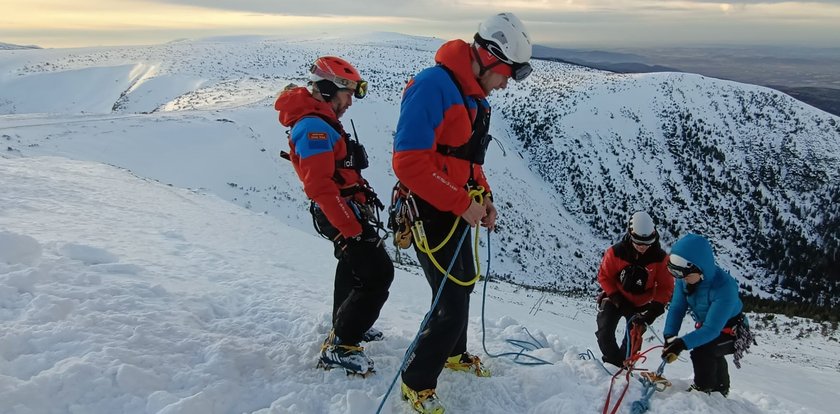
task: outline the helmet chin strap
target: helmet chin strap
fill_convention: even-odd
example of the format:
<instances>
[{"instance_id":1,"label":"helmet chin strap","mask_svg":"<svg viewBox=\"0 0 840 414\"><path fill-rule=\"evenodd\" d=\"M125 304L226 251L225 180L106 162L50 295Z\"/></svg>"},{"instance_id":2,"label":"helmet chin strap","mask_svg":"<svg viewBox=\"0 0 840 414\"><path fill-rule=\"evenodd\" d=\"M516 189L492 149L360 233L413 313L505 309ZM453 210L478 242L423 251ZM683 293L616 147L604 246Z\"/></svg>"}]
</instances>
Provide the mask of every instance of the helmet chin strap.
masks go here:
<instances>
[{"instance_id":1,"label":"helmet chin strap","mask_svg":"<svg viewBox=\"0 0 840 414\"><path fill-rule=\"evenodd\" d=\"M471 48L474 57L479 66L480 70L478 76L478 78L482 77L490 68L490 67L484 65L477 49L479 47L474 43L473 43Z\"/></svg>"},{"instance_id":2,"label":"helmet chin strap","mask_svg":"<svg viewBox=\"0 0 840 414\"><path fill-rule=\"evenodd\" d=\"M327 80L321 80L313 82L319 93L325 102L330 102L335 95L339 88L331 81Z\"/></svg>"}]
</instances>

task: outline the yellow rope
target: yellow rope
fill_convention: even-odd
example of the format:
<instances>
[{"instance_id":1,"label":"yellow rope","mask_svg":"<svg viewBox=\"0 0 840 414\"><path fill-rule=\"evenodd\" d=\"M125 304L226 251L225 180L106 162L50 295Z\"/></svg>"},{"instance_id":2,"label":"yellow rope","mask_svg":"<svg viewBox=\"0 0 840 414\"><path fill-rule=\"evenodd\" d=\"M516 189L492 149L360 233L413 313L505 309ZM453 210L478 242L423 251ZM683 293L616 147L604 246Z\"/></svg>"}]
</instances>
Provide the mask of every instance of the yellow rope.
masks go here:
<instances>
[{"instance_id":1,"label":"yellow rope","mask_svg":"<svg viewBox=\"0 0 840 414\"><path fill-rule=\"evenodd\" d=\"M449 242L456 229L462 217L458 216L454 222L452 227L448 234L440 244L433 249L428 246L428 241L422 224L422 220L417 220L412 227L412 232L419 251L427 254L435 267L451 281L461 286L470 286L476 283L480 277L480 262L478 254L479 231L475 231L474 244L474 258L477 272L474 278L464 283L446 271L435 258L433 254L439 250ZM480 186L468 192L471 199L475 199L479 204L484 205L484 188Z\"/></svg>"}]
</instances>

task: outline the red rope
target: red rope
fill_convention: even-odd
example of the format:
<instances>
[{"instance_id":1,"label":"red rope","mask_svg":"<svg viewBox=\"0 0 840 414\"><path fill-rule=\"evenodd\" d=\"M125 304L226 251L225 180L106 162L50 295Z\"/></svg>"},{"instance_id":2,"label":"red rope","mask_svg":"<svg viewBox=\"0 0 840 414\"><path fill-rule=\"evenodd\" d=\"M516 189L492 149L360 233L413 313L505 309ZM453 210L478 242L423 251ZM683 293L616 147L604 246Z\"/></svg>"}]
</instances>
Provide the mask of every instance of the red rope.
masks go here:
<instances>
[{"instance_id":1,"label":"red rope","mask_svg":"<svg viewBox=\"0 0 840 414\"><path fill-rule=\"evenodd\" d=\"M602 413L605 414L615 414L618 410L629 387L632 371L637 370L634 365L638 362L643 362L648 358L644 355L652 350L661 347L661 345L655 346L648 349L643 352L640 352L643 336L644 328L640 325L634 324L631 329L630 334L630 342L631 356L625 360L622 368L612 376L608 393ZM613 386L620 374L625 371L625 385L622 390L616 403L612 410L609 409Z\"/></svg>"}]
</instances>

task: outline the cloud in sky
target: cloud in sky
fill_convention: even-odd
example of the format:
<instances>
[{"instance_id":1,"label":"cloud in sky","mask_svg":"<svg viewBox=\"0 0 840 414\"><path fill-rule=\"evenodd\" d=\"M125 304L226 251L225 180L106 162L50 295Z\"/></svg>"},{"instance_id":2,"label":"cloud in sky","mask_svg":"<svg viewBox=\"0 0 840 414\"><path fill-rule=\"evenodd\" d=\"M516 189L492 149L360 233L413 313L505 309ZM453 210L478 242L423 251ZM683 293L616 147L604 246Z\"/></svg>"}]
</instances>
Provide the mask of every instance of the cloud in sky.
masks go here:
<instances>
[{"instance_id":1,"label":"cloud in sky","mask_svg":"<svg viewBox=\"0 0 840 414\"><path fill-rule=\"evenodd\" d=\"M176 38L242 34L289 35L330 32L389 31L446 38L469 38L479 22L495 12L512 10L526 23L535 41L541 44L575 46L628 46L722 44L759 44L833 46L840 45L840 1L785 2L772 0L728 2L701 0L534 0L416 0L412 1L376 0L335 1L321 0L127 0L106 2L91 0L0 0L0 9L11 11L0 15L0 41L41 45L46 47L160 43Z\"/></svg>"}]
</instances>

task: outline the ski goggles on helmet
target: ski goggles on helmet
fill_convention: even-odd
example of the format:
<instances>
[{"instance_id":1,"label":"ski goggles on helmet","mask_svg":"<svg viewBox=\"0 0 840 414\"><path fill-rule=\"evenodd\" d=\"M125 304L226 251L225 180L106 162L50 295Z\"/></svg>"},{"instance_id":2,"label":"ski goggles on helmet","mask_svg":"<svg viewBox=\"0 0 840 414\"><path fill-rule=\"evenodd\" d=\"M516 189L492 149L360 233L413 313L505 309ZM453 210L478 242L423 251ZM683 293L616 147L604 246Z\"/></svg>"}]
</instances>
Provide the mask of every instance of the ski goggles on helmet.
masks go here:
<instances>
[{"instance_id":1,"label":"ski goggles on helmet","mask_svg":"<svg viewBox=\"0 0 840 414\"><path fill-rule=\"evenodd\" d=\"M506 57L502 50L494 43L481 38L477 33L474 37L475 43L488 51L497 61L483 67L485 70L493 68L498 65L503 64L510 68L510 74L502 73L504 75L518 82L524 80L531 74L533 70L531 66L528 62L522 63L515 62ZM480 58L478 63L481 64Z\"/></svg>"},{"instance_id":2,"label":"ski goggles on helmet","mask_svg":"<svg viewBox=\"0 0 840 414\"><path fill-rule=\"evenodd\" d=\"M699 267L678 255L671 254L668 262L667 267L672 276L677 279L684 279L688 274L697 273L703 274Z\"/></svg>"},{"instance_id":3,"label":"ski goggles on helmet","mask_svg":"<svg viewBox=\"0 0 840 414\"><path fill-rule=\"evenodd\" d=\"M645 236L638 235L630 231L629 235L631 242L638 245L644 245L648 246L653 244L656 240L656 234L655 232L649 235Z\"/></svg>"},{"instance_id":4,"label":"ski goggles on helmet","mask_svg":"<svg viewBox=\"0 0 840 414\"><path fill-rule=\"evenodd\" d=\"M310 73L314 74L326 80L332 81L334 83L341 89L347 89L352 91L355 98L360 99L364 98L368 91L368 82L364 80L354 81L339 77L331 73L322 70L313 64L310 69Z\"/></svg>"}]
</instances>

